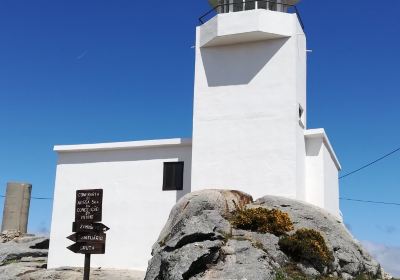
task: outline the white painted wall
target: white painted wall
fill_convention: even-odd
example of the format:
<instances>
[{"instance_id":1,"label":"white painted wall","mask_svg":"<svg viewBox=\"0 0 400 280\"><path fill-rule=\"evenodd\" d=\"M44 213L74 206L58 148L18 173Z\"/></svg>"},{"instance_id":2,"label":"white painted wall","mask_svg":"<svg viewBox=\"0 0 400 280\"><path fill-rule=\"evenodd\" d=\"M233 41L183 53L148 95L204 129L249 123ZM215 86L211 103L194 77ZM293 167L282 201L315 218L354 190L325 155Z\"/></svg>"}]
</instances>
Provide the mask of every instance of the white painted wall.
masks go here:
<instances>
[{"instance_id":1,"label":"white painted wall","mask_svg":"<svg viewBox=\"0 0 400 280\"><path fill-rule=\"evenodd\" d=\"M306 192L305 176L306 176L305 164L306 154L304 132L307 127L307 86L306 82L307 78L307 64L306 45L307 47L306 37L303 33L302 27L297 21L296 28L296 40L297 46L296 61L297 59L296 68L296 98L297 102L296 106L297 128L296 143L297 147L296 151L297 159L297 189L296 198L300 200L305 200ZM303 110L303 114L300 118L299 113L298 115L300 106Z\"/></svg>"},{"instance_id":2,"label":"white painted wall","mask_svg":"<svg viewBox=\"0 0 400 280\"><path fill-rule=\"evenodd\" d=\"M305 149L303 129L299 129L298 114L298 104L301 103L306 112L306 81L306 47L304 34L295 15L263 10L256 10L219 15L210 22L197 28L195 83L194 94L192 180L192 190L207 188L219 188L238 189L248 192L256 198L269 194L297 198L298 188L304 192L304 181ZM252 36L243 36L249 33L262 34L256 38ZM278 36L278 39L266 39L269 35Z\"/></svg>"},{"instance_id":3,"label":"white painted wall","mask_svg":"<svg viewBox=\"0 0 400 280\"><path fill-rule=\"evenodd\" d=\"M305 200L310 203L320 207L324 208L325 203L324 180L324 160L322 148L323 144L323 138L308 138L306 141L306 149L307 153L306 160L306 185Z\"/></svg>"},{"instance_id":4,"label":"white painted wall","mask_svg":"<svg viewBox=\"0 0 400 280\"><path fill-rule=\"evenodd\" d=\"M190 191L191 151L191 142L178 139L173 140L150 141L56 147L59 157L58 161L55 188L48 264L49 268L64 266L83 266L84 255L71 253L66 247L73 243L65 238L71 234L72 222L74 221L75 193L76 189L100 188L104 189L103 208L103 223L111 228L107 233L106 255L92 255L92 267L131 269L145 270L150 257L151 249L167 219L171 209L178 199ZM162 191L163 175L163 164L167 161L184 161L184 191Z\"/></svg>"},{"instance_id":5,"label":"white painted wall","mask_svg":"<svg viewBox=\"0 0 400 280\"><path fill-rule=\"evenodd\" d=\"M325 209L340 219L342 219L339 207L339 190L338 173L341 169L340 164L331 146L327 136L323 129L313 129L305 132L306 146L306 201Z\"/></svg>"},{"instance_id":6,"label":"white painted wall","mask_svg":"<svg viewBox=\"0 0 400 280\"><path fill-rule=\"evenodd\" d=\"M339 179L338 181L339 174L339 170L335 164L335 160L332 158L332 154L329 152L328 148L325 144L323 148L324 150L324 165L323 163L324 169L324 186L325 191L324 204L324 208L328 211L332 213L341 219L342 219L341 212L339 206Z\"/></svg>"}]
</instances>

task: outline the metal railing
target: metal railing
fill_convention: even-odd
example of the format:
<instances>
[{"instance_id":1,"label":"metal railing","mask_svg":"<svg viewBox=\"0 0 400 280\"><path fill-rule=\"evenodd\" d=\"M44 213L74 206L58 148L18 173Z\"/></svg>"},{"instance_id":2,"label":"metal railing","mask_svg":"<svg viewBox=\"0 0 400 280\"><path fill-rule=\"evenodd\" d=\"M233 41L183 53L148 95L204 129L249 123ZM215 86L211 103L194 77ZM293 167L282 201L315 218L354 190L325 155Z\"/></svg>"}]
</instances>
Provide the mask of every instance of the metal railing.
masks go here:
<instances>
[{"instance_id":1,"label":"metal railing","mask_svg":"<svg viewBox=\"0 0 400 280\"><path fill-rule=\"evenodd\" d=\"M301 25L304 30L304 25L299 12L296 6L287 4L281 3L283 1L275 0L222 0L223 4L219 4L210 10L199 18L200 23L203 24L211 17L217 14L243 11L259 9L263 9L281 12L290 13L294 13L296 14Z\"/></svg>"}]
</instances>

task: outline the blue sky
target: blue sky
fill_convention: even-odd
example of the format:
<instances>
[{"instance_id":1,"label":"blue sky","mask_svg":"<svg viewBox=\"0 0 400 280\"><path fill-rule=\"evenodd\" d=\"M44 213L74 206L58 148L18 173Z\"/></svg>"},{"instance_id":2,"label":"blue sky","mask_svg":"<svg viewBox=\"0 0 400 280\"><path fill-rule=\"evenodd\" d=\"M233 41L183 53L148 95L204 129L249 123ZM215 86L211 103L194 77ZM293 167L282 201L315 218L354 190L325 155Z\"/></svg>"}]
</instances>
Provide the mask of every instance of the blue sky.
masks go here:
<instances>
[{"instance_id":1,"label":"blue sky","mask_svg":"<svg viewBox=\"0 0 400 280\"><path fill-rule=\"evenodd\" d=\"M52 147L56 144L88 143L191 136L193 91L195 27L201 14L209 9L206 1L174 1L172 5L164 1L48 0L1 0L0 8L0 193L5 194L6 181L27 181L33 183L33 195L51 197L53 193L56 159ZM313 1L307 0L298 6L305 24L309 52L308 69L308 125L311 129L324 126L346 173L400 146L400 79L400 19L398 15L400 0L389 0L382 4L372 0L334 1ZM400 247L399 207L342 201L341 207L347 224L358 239L394 247ZM371 200L400 202L400 152L372 167L341 181L341 196ZM33 232L49 230L52 202L32 200L29 229Z\"/></svg>"}]
</instances>

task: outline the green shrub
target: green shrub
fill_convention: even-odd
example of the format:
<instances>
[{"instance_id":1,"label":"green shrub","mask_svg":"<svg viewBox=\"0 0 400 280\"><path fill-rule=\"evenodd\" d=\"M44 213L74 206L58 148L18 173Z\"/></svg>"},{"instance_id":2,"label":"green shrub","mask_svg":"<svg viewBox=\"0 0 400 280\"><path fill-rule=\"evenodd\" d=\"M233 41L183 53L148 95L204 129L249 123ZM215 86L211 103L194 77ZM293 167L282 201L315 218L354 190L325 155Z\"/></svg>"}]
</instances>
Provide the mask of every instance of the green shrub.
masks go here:
<instances>
[{"instance_id":1,"label":"green shrub","mask_svg":"<svg viewBox=\"0 0 400 280\"><path fill-rule=\"evenodd\" d=\"M379 279L371 275L363 273L363 274L358 275L353 279L356 280L374 280ZM395 280L394 278L393 280Z\"/></svg>"},{"instance_id":2,"label":"green shrub","mask_svg":"<svg viewBox=\"0 0 400 280\"><path fill-rule=\"evenodd\" d=\"M284 237L280 239L279 244L281 250L291 257L295 261L300 262L305 261L312 265L321 272L323 268L330 265L333 261L333 256L326 245L325 241L321 234L317 231L310 229L298 229L294 235Z\"/></svg>"},{"instance_id":3,"label":"green shrub","mask_svg":"<svg viewBox=\"0 0 400 280\"><path fill-rule=\"evenodd\" d=\"M286 280L286 277L284 273L282 272L284 271L279 270L281 271L277 271L275 275L275 280Z\"/></svg>"},{"instance_id":4,"label":"green shrub","mask_svg":"<svg viewBox=\"0 0 400 280\"><path fill-rule=\"evenodd\" d=\"M293 230L293 224L290 219L288 214L276 209L269 210L264 208L260 208L242 209L235 211L230 219L230 221L235 228L263 233L270 233L275 235L280 236L292 230Z\"/></svg>"},{"instance_id":5,"label":"green shrub","mask_svg":"<svg viewBox=\"0 0 400 280\"><path fill-rule=\"evenodd\" d=\"M321 275L317 276L308 276L298 267L296 263L290 262L289 262L276 271L275 272L275 276L274 280L343 280L343 278L336 276ZM354 280L377 280L381 278L379 278L365 274L360 274L362 275L355 276ZM395 280L400 280L398 279L392 279Z\"/></svg>"}]
</instances>

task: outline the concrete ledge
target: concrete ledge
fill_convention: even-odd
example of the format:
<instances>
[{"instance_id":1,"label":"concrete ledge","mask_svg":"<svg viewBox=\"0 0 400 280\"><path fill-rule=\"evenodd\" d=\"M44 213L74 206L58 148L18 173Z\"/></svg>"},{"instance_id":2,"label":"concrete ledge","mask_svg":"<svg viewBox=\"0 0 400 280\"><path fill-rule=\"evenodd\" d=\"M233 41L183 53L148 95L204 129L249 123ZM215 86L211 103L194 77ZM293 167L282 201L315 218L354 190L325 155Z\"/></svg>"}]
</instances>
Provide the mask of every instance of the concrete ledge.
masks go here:
<instances>
[{"instance_id":1,"label":"concrete ledge","mask_svg":"<svg viewBox=\"0 0 400 280\"><path fill-rule=\"evenodd\" d=\"M76 152L89 151L112 150L128 149L143 148L157 147L166 146L189 146L193 143L191 139L174 138L174 139L147 140L141 141L119 142L105 143L91 144L69 145L60 145L54 146L54 151L60 153Z\"/></svg>"},{"instance_id":2,"label":"concrete ledge","mask_svg":"<svg viewBox=\"0 0 400 280\"><path fill-rule=\"evenodd\" d=\"M298 33L298 20L296 14L271 11L262 9L254 10L221 14L219 14L203 25L199 27L200 41L200 47L212 47L230 44L236 44L240 43L290 37Z\"/></svg>"},{"instance_id":3,"label":"concrete ledge","mask_svg":"<svg viewBox=\"0 0 400 280\"><path fill-rule=\"evenodd\" d=\"M309 139L314 138L322 138L323 142L328 150L339 172L342 168L338 159L329 140L327 135L324 129L320 128L321 129L310 129L305 131L304 134L306 139L309 138Z\"/></svg>"}]
</instances>

